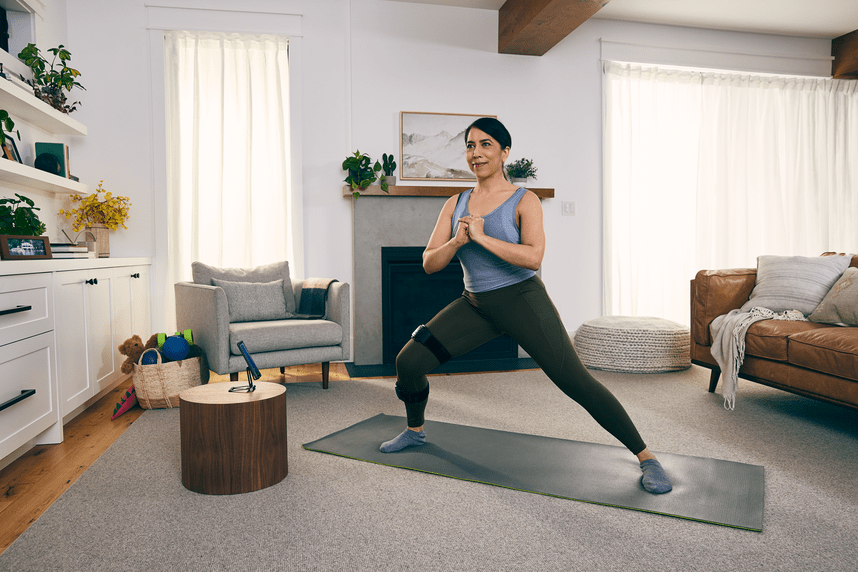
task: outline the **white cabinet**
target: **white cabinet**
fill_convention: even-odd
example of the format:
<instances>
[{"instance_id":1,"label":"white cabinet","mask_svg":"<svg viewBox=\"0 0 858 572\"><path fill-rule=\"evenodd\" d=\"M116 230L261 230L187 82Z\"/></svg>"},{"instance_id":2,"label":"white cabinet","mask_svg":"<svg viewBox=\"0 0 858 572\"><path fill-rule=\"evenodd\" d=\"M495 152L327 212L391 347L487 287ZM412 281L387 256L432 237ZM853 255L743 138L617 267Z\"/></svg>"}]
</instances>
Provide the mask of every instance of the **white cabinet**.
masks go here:
<instances>
[{"instance_id":1,"label":"white cabinet","mask_svg":"<svg viewBox=\"0 0 858 572\"><path fill-rule=\"evenodd\" d=\"M62 415L67 415L109 386L122 375L120 368L125 358L118 350L118 346L135 333L146 339L150 335L151 321L149 278L149 265L139 265L56 272L54 280L56 307L56 330L58 342L57 356L62 402Z\"/></svg>"},{"instance_id":2,"label":"white cabinet","mask_svg":"<svg viewBox=\"0 0 858 572\"><path fill-rule=\"evenodd\" d=\"M18 276L0 276L0 460L33 439L45 443L62 441L62 435L54 347L54 322L51 273L42 273Z\"/></svg>"}]
</instances>

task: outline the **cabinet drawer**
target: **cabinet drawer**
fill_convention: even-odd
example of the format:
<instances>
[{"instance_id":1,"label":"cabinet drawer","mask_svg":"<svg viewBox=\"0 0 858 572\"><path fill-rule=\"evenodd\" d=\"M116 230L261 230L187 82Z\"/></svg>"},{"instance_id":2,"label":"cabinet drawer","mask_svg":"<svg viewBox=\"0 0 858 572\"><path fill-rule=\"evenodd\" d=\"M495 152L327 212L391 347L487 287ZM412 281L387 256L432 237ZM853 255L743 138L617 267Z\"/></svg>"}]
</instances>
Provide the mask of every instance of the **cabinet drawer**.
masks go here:
<instances>
[{"instance_id":1,"label":"cabinet drawer","mask_svg":"<svg viewBox=\"0 0 858 572\"><path fill-rule=\"evenodd\" d=\"M54 322L52 307L52 279L50 273L8 276L0 276L0 346L53 330Z\"/></svg>"},{"instance_id":2,"label":"cabinet drawer","mask_svg":"<svg viewBox=\"0 0 858 572\"><path fill-rule=\"evenodd\" d=\"M53 364L54 334L50 332L0 347L0 405L21 396L23 390L35 390L34 394L5 408L0 411L0 458L4 457L37 436L53 424L61 422L55 393L57 389Z\"/></svg>"}]
</instances>

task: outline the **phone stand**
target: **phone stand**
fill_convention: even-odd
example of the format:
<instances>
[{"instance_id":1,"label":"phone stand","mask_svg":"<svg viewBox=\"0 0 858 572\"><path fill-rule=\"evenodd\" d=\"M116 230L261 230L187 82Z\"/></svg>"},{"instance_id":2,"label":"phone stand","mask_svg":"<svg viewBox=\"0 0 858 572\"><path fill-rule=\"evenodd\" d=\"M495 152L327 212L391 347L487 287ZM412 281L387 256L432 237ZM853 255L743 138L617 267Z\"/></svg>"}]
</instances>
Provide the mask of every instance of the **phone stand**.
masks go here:
<instances>
[{"instance_id":1,"label":"phone stand","mask_svg":"<svg viewBox=\"0 0 858 572\"><path fill-rule=\"evenodd\" d=\"M228 392L247 392L249 393L255 391L256 387L253 382L253 378L250 366L246 369L248 381L248 385L244 386L239 386L230 388Z\"/></svg>"}]
</instances>

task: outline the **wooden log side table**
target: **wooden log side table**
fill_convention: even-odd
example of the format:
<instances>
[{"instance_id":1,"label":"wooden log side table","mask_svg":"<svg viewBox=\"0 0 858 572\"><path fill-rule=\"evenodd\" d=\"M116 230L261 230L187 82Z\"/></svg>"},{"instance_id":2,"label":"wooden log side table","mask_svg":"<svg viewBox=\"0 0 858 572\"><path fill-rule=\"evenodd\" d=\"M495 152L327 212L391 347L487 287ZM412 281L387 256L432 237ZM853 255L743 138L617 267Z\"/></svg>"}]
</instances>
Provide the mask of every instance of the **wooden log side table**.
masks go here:
<instances>
[{"instance_id":1,"label":"wooden log side table","mask_svg":"<svg viewBox=\"0 0 858 572\"><path fill-rule=\"evenodd\" d=\"M180 394L180 420L182 483L189 490L205 494L235 494L255 491L277 484L288 474L287 454L287 420L286 389L282 385L268 382L258 383L254 392L229 392L230 388L245 384L218 382L187 389Z\"/></svg>"}]
</instances>

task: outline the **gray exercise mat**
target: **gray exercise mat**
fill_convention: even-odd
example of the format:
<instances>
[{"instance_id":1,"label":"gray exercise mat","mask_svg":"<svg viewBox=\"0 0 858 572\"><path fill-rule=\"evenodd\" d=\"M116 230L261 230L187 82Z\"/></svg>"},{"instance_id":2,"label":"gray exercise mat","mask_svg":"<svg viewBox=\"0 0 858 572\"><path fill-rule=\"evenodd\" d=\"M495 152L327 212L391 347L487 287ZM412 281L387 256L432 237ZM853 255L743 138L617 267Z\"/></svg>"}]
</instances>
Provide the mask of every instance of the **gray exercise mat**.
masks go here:
<instances>
[{"instance_id":1,"label":"gray exercise mat","mask_svg":"<svg viewBox=\"0 0 858 572\"><path fill-rule=\"evenodd\" d=\"M396 436L407 425L404 417L381 414L302 446L306 449L381 464L557 497L649 512L761 532L764 503L764 467L720 460L659 452L657 456L672 480L673 490L667 494L655 495L646 492L640 483L641 470L637 461L624 447L588 443L431 421L424 423L428 441L425 445L387 454L378 451L379 444Z\"/></svg>"}]
</instances>

